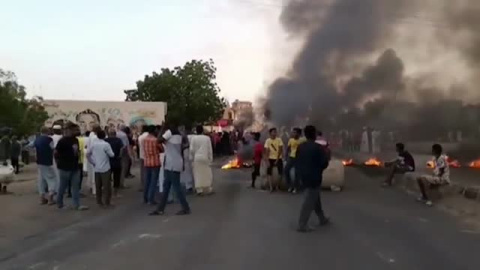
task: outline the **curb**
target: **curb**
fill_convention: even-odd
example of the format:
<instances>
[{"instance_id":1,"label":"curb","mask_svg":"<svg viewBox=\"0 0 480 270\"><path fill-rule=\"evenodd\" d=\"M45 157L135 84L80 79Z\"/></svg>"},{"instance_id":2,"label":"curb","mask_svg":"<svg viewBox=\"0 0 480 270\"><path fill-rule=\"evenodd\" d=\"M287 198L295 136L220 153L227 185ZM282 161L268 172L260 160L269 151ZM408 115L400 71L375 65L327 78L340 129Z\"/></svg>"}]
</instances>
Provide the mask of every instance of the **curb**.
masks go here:
<instances>
[{"instance_id":1,"label":"curb","mask_svg":"<svg viewBox=\"0 0 480 270\"><path fill-rule=\"evenodd\" d=\"M480 187L474 186L464 186L458 183L452 183L449 185L440 187L440 188L434 191L441 197L447 196L460 195L470 200L480 201ZM402 176L397 179L395 178L396 182L406 189L417 192L419 191L415 181L409 177Z\"/></svg>"}]
</instances>

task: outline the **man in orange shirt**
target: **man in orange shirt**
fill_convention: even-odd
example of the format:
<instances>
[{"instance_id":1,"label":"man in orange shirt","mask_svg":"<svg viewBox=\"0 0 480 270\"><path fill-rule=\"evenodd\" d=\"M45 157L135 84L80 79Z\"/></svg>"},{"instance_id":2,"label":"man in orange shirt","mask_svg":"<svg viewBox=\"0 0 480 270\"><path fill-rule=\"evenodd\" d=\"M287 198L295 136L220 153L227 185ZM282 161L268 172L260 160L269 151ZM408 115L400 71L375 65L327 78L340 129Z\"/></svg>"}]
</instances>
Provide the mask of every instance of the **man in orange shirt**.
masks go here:
<instances>
[{"instance_id":1,"label":"man in orange shirt","mask_svg":"<svg viewBox=\"0 0 480 270\"><path fill-rule=\"evenodd\" d=\"M158 185L159 174L161 165L160 157L160 153L163 152L163 148L156 135L156 131L154 126L148 126L147 129L148 135L143 141L144 156L145 178L144 188L143 193L144 199L144 203L148 203L152 205L156 204L155 199L155 192Z\"/></svg>"}]
</instances>

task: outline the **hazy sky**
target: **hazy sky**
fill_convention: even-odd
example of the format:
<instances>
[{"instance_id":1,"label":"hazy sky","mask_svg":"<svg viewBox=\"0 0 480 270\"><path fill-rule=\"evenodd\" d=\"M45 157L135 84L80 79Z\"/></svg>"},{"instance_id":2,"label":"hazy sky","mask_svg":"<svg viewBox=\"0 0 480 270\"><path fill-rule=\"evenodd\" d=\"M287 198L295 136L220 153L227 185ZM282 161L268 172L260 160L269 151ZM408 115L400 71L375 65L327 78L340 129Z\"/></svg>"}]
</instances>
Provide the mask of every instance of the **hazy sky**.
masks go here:
<instances>
[{"instance_id":1,"label":"hazy sky","mask_svg":"<svg viewBox=\"0 0 480 270\"><path fill-rule=\"evenodd\" d=\"M158 71L163 67L174 67L192 59L214 59L218 69L218 82L222 90L222 95L233 101L237 98L253 100L262 91L268 78L275 70L276 51L282 46L278 42L282 33L277 19L281 8L277 3L282 1L256 0L86 0L75 1L54 0L0 0L1 13L0 20L0 68L16 72L21 84L26 86L29 95L40 95L48 99L124 100L123 90L135 88L135 82L153 71Z\"/></svg>"}]
</instances>

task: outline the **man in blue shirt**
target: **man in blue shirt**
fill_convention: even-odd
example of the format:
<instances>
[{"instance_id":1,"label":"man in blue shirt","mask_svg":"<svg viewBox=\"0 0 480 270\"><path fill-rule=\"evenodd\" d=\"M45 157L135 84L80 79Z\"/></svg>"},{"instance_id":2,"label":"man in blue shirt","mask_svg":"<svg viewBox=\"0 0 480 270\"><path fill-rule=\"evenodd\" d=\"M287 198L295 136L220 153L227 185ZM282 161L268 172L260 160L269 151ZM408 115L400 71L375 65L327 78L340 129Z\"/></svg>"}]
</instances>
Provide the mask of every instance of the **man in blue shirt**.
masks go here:
<instances>
[{"instance_id":1,"label":"man in blue shirt","mask_svg":"<svg viewBox=\"0 0 480 270\"><path fill-rule=\"evenodd\" d=\"M36 159L38 170L39 175L38 180L38 191L40 195L41 204L47 204L51 205L55 203L54 200L54 196L56 189L57 179L55 170L53 166L53 139L49 135L49 130L46 126L41 129L41 134L37 136L33 144L36 150Z\"/></svg>"},{"instance_id":2,"label":"man in blue shirt","mask_svg":"<svg viewBox=\"0 0 480 270\"><path fill-rule=\"evenodd\" d=\"M323 147L319 144L315 142L317 133L315 126L307 126L304 131L307 141L297 147L297 164L300 176L303 182L305 189L305 196L300 215L297 231L302 232L308 232L312 230L308 226L308 221L312 211L314 211L318 217L321 226L328 224L329 220L324 214L322 207L320 196L320 190L323 178L322 173L328 166L328 157Z\"/></svg>"}]
</instances>

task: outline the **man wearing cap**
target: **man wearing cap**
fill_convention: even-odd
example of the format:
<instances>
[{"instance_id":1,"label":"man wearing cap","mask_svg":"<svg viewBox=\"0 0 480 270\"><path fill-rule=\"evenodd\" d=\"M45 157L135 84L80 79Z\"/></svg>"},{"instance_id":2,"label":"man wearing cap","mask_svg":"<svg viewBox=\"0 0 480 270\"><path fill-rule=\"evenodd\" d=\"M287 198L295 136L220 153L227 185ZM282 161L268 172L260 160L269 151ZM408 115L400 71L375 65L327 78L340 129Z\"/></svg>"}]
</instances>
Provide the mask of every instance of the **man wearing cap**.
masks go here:
<instances>
[{"instance_id":1,"label":"man wearing cap","mask_svg":"<svg viewBox=\"0 0 480 270\"><path fill-rule=\"evenodd\" d=\"M53 136L52 134L53 145L54 149L55 149L58 143L63 136L62 126L60 125L54 125L53 128ZM56 164L56 160L55 159L53 160L54 164L53 168L54 167L57 184L57 188L59 188L60 184L59 181L59 174L58 169Z\"/></svg>"},{"instance_id":2,"label":"man wearing cap","mask_svg":"<svg viewBox=\"0 0 480 270\"><path fill-rule=\"evenodd\" d=\"M54 146L55 148L59 140L63 137L62 132L62 127L59 125L54 125L53 128L53 132L54 134L52 136Z\"/></svg>"}]
</instances>

